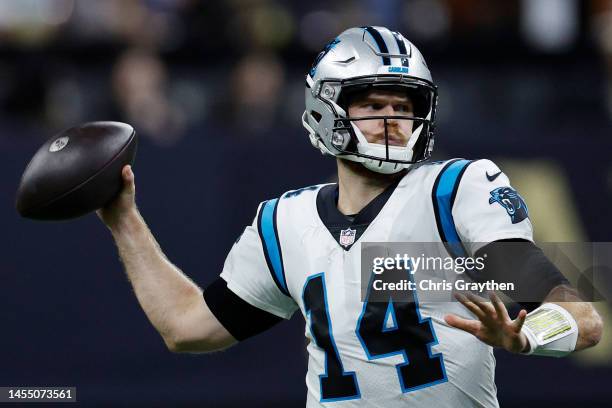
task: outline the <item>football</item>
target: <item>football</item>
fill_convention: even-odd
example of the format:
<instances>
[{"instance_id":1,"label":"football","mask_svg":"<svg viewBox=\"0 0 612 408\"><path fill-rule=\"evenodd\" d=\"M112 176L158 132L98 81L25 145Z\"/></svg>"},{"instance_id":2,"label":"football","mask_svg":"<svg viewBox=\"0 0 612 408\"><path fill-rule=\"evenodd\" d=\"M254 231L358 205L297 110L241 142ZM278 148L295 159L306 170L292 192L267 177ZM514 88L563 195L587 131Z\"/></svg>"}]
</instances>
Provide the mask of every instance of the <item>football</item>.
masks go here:
<instances>
[{"instance_id":1,"label":"football","mask_svg":"<svg viewBox=\"0 0 612 408\"><path fill-rule=\"evenodd\" d=\"M128 164L133 164L137 145L137 136L132 126L119 122L102 121L86 123L66 130L54 136L41 146L25 169L16 196L16 208L21 216L38 220L63 220L78 217L100 208L111 201L117 196L122 187L121 169Z\"/></svg>"}]
</instances>

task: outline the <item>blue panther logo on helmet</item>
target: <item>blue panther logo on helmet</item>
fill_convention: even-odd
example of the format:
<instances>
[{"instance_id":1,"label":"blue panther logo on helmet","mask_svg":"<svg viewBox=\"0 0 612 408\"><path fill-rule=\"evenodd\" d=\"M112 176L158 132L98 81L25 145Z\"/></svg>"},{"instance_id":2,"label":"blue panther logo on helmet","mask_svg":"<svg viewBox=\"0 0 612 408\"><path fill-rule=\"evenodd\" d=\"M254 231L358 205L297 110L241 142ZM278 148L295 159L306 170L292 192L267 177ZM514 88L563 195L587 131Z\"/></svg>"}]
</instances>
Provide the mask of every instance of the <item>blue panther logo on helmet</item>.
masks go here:
<instances>
[{"instance_id":1,"label":"blue panther logo on helmet","mask_svg":"<svg viewBox=\"0 0 612 408\"><path fill-rule=\"evenodd\" d=\"M522 197L515 190L510 187L500 187L490 191L491 197L489 200L489 204L498 203L505 208L513 224L519 223L528 217L528 209L526 204Z\"/></svg>"},{"instance_id":2,"label":"blue panther logo on helmet","mask_svg":"<svg viewBox=\"0 0 612 408\"><path fill-rule=\"evenodd\" d=\"M309 73L312 78L316 74L316 69L319 63L327 53L337 45L340 41L338 38L335 38L325 45L325 46L321 52L317 55Z\"/></svg>"}]
</instances>

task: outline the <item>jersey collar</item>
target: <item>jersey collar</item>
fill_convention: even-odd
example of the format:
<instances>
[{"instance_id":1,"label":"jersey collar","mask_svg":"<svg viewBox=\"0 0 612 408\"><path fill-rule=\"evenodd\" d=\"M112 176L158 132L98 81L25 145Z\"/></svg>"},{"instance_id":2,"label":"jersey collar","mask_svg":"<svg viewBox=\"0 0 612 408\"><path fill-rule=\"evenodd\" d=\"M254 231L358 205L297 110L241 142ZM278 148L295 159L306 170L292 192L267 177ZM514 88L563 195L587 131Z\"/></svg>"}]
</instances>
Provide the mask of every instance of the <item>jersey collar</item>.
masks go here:
<instances>
[{"instance_id":1,"label":"jersey collar","mask_svg":"<svg viewBox=\"0 0 612 408\"><path fill-rule=\"evenodd\" d=\"M322 187L318 192L316 200L317 211L321 220L337 243L347 252L361 236L380 212L403 177L399 178L371 201L358 213L352 219L343 214L338 210L337 205L339 189L337 184L332 184Z\"/></svg>"}]
</instances>

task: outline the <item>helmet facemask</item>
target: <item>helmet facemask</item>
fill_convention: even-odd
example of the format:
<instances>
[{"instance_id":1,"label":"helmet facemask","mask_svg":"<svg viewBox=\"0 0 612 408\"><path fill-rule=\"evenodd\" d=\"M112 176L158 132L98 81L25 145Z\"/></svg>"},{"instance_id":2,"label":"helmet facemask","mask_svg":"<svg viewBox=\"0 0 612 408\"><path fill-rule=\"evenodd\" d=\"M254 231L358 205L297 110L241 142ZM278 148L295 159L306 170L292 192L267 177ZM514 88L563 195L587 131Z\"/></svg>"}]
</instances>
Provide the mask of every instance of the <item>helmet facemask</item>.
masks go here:
<instances>
[{"instance_id":1,"label":"helmet facemask","mask_svg":"<svg viewBox=\"0 0 612 408\"><path fill-rule=\"evenodd\" d=\"M335 117L331 130L331 136L328 149L338 157L363 163L366 168L381 173L394 173L429 158L433 147L433 130L432 119L435 114L436 90L432 85L419 80L397 77L383 78L379 75L372 81L367 78L361 78L340 84L330 81L321 85L322 100L327 102L328 107L334 111ZM406 95L413 108L413 113L390 116L370 116L348 117L349 105L356 99L365 95L372 90L390 91ZM339 90L336 102L324 96L336 94L335 88Z\"/></svg>"}]
</instances>

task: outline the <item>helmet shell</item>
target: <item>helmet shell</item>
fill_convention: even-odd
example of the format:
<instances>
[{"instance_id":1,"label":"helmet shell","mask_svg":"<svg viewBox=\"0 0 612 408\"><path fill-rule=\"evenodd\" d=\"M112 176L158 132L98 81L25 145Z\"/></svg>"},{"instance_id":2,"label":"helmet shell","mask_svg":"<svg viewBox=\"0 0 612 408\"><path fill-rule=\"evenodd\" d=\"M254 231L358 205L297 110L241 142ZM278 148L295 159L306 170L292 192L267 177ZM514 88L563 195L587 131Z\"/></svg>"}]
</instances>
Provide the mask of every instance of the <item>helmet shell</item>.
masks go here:
<instances>
[{"instance_id":1,"label":"helmet shell","mask_svg":"<svg viewBox=\"0 0 612 408\"><path fill-rule=\"evenodd\" d=\"M425 160L430 156L433 145L433 134L437 91L426 63L420 51L400 34L383 27L368 26L351 28L343 32L327 44L317 56L306 78L305 100L306 108L302 118L303 125L308 131L312 144L324 153L363 163L372 170L385 173L398 171L414 163ZM347 89L358 86L393 86L418 91L426 95L426 102L420 119L423 125L413 137L421 139L406 147L406 152L395 152L395 156L389 155L389 148L384 149L370 144L358 132L350 131L358 148L353 151L346 151L332 140L338 140L338 123L346 130L347 124L338 121L347 118L346 107L342 102Z\"/></svg>"}]
</instances>

